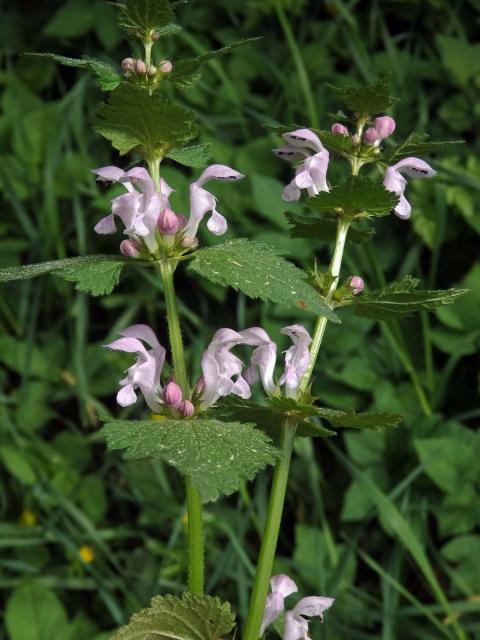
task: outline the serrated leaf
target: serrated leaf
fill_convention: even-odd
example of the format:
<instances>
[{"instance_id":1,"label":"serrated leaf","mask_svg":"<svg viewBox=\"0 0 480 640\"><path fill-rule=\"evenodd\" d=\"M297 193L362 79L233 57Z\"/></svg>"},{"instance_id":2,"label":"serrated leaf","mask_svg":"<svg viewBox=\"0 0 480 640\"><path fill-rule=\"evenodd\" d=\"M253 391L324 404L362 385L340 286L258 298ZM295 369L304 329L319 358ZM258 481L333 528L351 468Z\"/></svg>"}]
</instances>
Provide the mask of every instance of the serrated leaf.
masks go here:
<instances>
[{"instance_id":1,"label":"serrated leaf","mask_svg":"<svg viewBox=\"0 0 480 640\"><path fill-rule=\"evenodd\" d=\"M129 35L145 40L153 32L157 33L159 30L175 20L175 14L171 4L168 0L126 0L126 3L116 3L115 5L119 10L119 25L126 30Z\"/></svg>"},{"instance_id":2,"label":"serrated leaf","mask_svg":"<svg viewBox=\"0 0 480 640\"><path fill-rule=\"evenodd\" d=\"M430 154L437 151L442 150L453 145L463 144L465 141L460 140L452 141L429 141L430 135L423 133L413 133L408 136L404 142L385 153L382 158L386 163L391 164L409 156L420 156Z\"/></svg>"},{"instance_id":3,"label":"serrated leaf","mask_svg":"<svg viewBox=\"0 0 480 640\"><path fill-rule=\"evenodd\" d=\"M402 420L402 416L397 414L383 413L357 413L353 411L346 411L316 407L316 414L317 416L328 421L333 426L339 428L344 428L378 430L386 428L391 428L397 426Z\"/></svg>"},{"instance_id":4,"label":"serrated leaf","mask_svg":"<svg viewBox=\"0 0 480 640\"><path fill-rule=\"evenodd\" d=\"M306 280L306 273L280 256L277 250L261 242L244 239L237 239L213 247L201 249L195 253L194 259L188 268L213 282L232 287L252 298L257 298L296 307L325 317L334 322L338 322L337 318L318 293Z\"/></svg>"},{"instance_id":5,"label":"serrated leaf","mask_svg":"<svg viewBox=\"0 0 480 640\"><path fill-rule=\"evenodd\" d=\"M337 221L334 219L298 215L288 211L285 215L289 222L290 228L290 234L292 238L305 238L316 241L331 242L335 240L337 231ZM361 229L351 225L349 229L347 239L354 244L361 244L368 241L374 236L375 232L373 229Z\"/></svg>"},{"instance_id":6,"label":"serrated leaf","mask_svg":"<svg viewBox=\"0 0 480 640\"><path fill-rule=\"evenodd\" d=\"M430 310L446 304L451 304L459 297L467 293L467 289L429 290L417 290L419 280L410 276L406 276L399 281L394 282L379 290L353 298L350 302L355 313L361 316L379 320L390 320L403 316L407 316L417 311Z\"/></svg>"},{"instance_id":7,"label":"serrated leaf","mask_svg":"<svg viewBox=\"0 0 480 640\"><path fill-rule=\"evenodd\" d=\"M226 54L239 47L244 46L260 39L255 37L241 40L221 48L193 58L175 61L172 72L167 76L169 80L173 82L178 88L190 88L200 77L201 67L207 62L218 57Z\"/></svg>"},{"instance_id":8,"label":"serrated leaf","mask_svg":"<svg viewBox=\"0 0 480 640\"><path fill-rule=\"evenodd\" d=\"M353 145L351 137L342 135L334 134L332 132L321 130L313 130L318 136L323 144L328 150L342 154L350 154L352 151Z\"/></svg>"},{"instance_id":9,"label":"serrated leaf","mask_svg":"<svg viewBox=\"0 0 480 640\"><path fill-rule=\"evenodd\" d=\"M186 147L182 149L174 149L167 154L167 157L185 166L196 168L202 168L207 164L211 157L211 143Z\"/></svg>"},{"instance_id":10,"label":"serrated leaf","mask_svg":"<svg viewBox=\"0 0 480 640\"><path fill-rule=\"evenodd\" d=\"M58 271L64 269L73 271L91 265L99 263L114 262L121 262L126 263L131 261L121 256L101 255L81 256L28 265L8 267L0 270L0 282L4 282L31 279L52 272Z\"/></svg>"},{"instance_id":11,"label":"serrated leaf","mask_svg":"<svg viewBox=\"0 0 480 640\"><path fill-rule=\"evenodd\" d=\"M102 90L107 91L112 91L122 82L122 78L113 66L103 61L87 56L83 56L79 59L67 57L51 53L27 53L26 55L30 57L46 58L66 66L90 70L95 74L98 83Z\"/></svg>"},{"instance_id":12,"label":"serrated leaf","mask_svg":"<svg viewBox=\"0 0 480 640\"><path fill-rule=\"evenodd\" d=\"M201 596L190 593L183 593L181 598L170 595L164 596L157 596L152 599L150 607L133 615L128 624L122 627L112 636L110 640L185 640L218 640L233 629L235 622L235 615L231 612L230 605L210 596Z\"/></svg>"},{"instance_id":13,"label":"serrated leaf","mask_svg":"<svg viewBox=\"0 0 480 640\"><path fill-rule=\"evenodd\" d=\"M109 294L118 284L125 262L120 260L98 261L93 263L80 265L76 264L65 267L55 272L55 274L68 281L76 283L75 288L79 291L86 292L95 297Z\"/></svg>"},{"instance_id":14,"label":"serrated leaf","mask_svg":"<svg viewBox=\"0 0 480 640\"><path fill-rule=\"evenodd\" d=\"M305 202L309 208L320 213L330 213L341 210L345 216L351 217L362 215L384 216L390 213L398 203L398 196L392 192L385 189L383 184L375 182L367 178L357 178L349 178L345 183L334 187L328 192L320 192L317 196L308 198Z\"/></svg>"},{"instance_id":15,"label":"serrated leaf","mask_svg":"<svg viewBox=\"0 0 480 640\"><path fill-rule=\"evenodd\" d=\"M351 112L364 116L370 114L377 114L385 111L395 103L396 99L390 96L391 84L391 75L385 75L380 77L378 81L373 84L359 87L357 86L349 86L340 88L330 85L326 85L333 90L344 104Z\"/></svg>"},{"instance_id":16,"label":"serrated leaf","mask_svg":"<svg viewBox=\"0 0 480 640\"><path fill-rule=\"evenodd\" d=\"M123 155L134 149L149 160L163 157L173 149L180 148L197 136L198 128L195 115L192 111L158 94L149 95L148 90L130 83L124 82L111 94L108 103L100 104L95 130L108 139L117 150Z\"/></svg>"},{"instance_id":17,"label":"serrated leaf","mask_svg":"<svg viewBox=\"0 0 480 640\"><path fill-rule=\"evenodd\" d=\"M124 450L124 459L131 460L152 457L161 459L178 470L183 475L189 476L204 502L215 500L222 494L228 495L237 490L242 479L251 480L261 469L270 464L274 464L278 456L278 452L269 442L263 433L254 428L253 424L244 424L237 422L224 422L214 419L195 418L188 420L168 420L160 422L139 421L135 422L123 421L115 421L105 424L101 432L106 437L109 448Z\"/></svg>"}]
</instances>

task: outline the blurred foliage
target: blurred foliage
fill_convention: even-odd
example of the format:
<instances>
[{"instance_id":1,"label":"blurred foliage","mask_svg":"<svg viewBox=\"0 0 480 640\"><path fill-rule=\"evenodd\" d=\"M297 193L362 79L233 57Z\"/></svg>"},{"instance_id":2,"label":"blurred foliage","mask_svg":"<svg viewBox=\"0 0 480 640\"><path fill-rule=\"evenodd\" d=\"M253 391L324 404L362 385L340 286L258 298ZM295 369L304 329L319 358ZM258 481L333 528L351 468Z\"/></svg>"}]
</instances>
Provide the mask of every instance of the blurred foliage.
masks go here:
<instances>
[{"instance_id":1,"label":"blurred foliage","mask_svg":"<svg viewBox=\"0 0 480 640\"><path fill-rule=\"evenodd\" d=\"M299 440L276 568L293 574L304 592L336 596L337 604L322 626L312 627L312 636L324 640L378 638L385 640L460 638L451 621L458 620L467 639L480 636L480 512L478 366L480 337L479 190L480 56L478 0L315 1L195 0L177 10L184 29L178 38L165 41L165 57L197 55L247 36L262 35L263 40L208 65L200 83L184 94L185 105L200 112L203 143L213 143L213 157L249 175L247 180L223 198L232 237L254 237L284 250L298 263L328 262L327 246L289 237L285 211L301 214L300 205L287 205L279 198L289 170L270 153L279 140L264 124L283 122L328 128L335 119L336 98L325 86L375 80L380 72L392 71L399 137L417 129L440 139L464 138L469 143L432 160L440 175L432 182L412 182L408 189L414 212L410 223L389 216L378 223L372 244L348 247L346 271L361 275L371 290L411 272L433 289L458 285L473 290L453 306L440 308L432 316L382 324L350 315L341 327L330 325L313 392L331 407L404 413L404 425L387 433L350 433L328 443ZM120 415L113 399L124 358L100 348L132 321L149 322L165 334L159 282L140 270L126 277L112 297L94 301L56 277L5 285L0 290L0 589L9 596L1 640L101 640L157 593L180 592L185 588L185 523L182 491L172 472L159 462L125 463L115 454L106 454L95 416L98 409ZM103 0L19 1L2 6L0 96L0 266L116 250L117 240L98 238L91 229L108 208L111 193L96 185L88 169L120 161L90 127L100 92L89 74L39 59L18 56L21 51L53 51L66 56L91 55L116 65L130 52L122 40L112 6ZM208 591L235 602L240 616L245 616L270 477L266 472L236 498L225 499L208 509L206 526L209 546ZM201 351L217 327L261 324L273 336L297 317L272 304L256 305L232 291L181 274L180 303L192 367L198 367ZM164 176L176 184L175 209L185 211L190 169L165 168ZM142 415L142 407L122 412L121 418Z\"/></svg>"}]
</instances>

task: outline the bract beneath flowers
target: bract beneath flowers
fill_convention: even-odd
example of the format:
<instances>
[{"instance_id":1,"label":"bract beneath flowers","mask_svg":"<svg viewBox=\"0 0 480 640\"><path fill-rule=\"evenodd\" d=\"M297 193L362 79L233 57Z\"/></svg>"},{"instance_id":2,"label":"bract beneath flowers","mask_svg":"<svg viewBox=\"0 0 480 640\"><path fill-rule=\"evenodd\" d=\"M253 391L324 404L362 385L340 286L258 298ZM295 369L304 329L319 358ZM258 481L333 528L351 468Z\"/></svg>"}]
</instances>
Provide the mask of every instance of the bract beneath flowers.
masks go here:
<instances>
[{"instance_id":1,"label":"bract beneath flowers","mask_svg":"<svg viewBox=\"0 0 480 640\"><path fill-rule=\"evenodd\" d=\"M323 191L330 191L326 179L329 161L329 152L323 146L317 135L309 129L299 129L294 131L283 134L283 138L289 143L285 146L272 151L279 157L287 161L301 161L296 170L294 179L285 187L282 196L285 201L295 201L300 199L302 189L306 189L310 196L314 196Z\"/></svg>"},{"instance_id":2,"label":"bract beneath flowers","mask_svg":"<svg viewBox=\"0 0 480 640\"><path fill-rule=\"evenodd\" d=\"M301 599L294 608L285 614L284 640L308 640L309 622L306 618L319 617L323 622L323 613L329 609L334 603L334 599L320 596L310 596ZM269 625L277 620L285 608L284 600L290 595L298 591L297 584L287 576L283 574L274 576L270 579L271 592L267 598L260 634L262 637Z\"/></svg>"},{"instance_id":3,"label":"bract beneath flowers","mask_svg":"<svg viewBox=\"0 0 480 640\"><path fill-rule=\"evenodd\" d=\"M120 219L124 226L124 233L129 239L121 244L121 252L130 257L140 257L142 249L148 254L157 254L160 245L172 246L172 237L178 238L180 245L184 248L195 246L195 239L199 225L205 215L210 212L211 216L207 224L210 231L216 235L224 234L228 228L225 218L216 210L217 199L202 186L211 179L230 181L240 180L244 175L225 165L216 164L208 167L190 187L190 219L173 212L169 198L174 191L161 177L158 192L155 182L146 169L142 167L136 167L126 172L117 167L109 166L93 170L99 181L121 183L127 192L113 199L111 213L99 221L95 227L95 231L100 234L112 234L117 231L116 218Z\"/></svg>"}]
</instances>

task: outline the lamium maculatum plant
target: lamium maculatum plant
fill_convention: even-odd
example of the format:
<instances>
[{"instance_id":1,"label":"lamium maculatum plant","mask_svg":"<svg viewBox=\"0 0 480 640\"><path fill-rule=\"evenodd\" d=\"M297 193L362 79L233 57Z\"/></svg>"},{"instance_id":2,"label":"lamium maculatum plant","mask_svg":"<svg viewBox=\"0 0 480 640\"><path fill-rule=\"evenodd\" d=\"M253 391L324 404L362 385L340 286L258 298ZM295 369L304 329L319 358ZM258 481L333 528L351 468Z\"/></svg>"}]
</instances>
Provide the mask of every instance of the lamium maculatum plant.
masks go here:
<instances>
[{"instance_id":1,"label":"lamium maculatum plant","mask_svg":"<svg viewBox=\"0 0 480 640\"><path fill-rule=\"evenodd\" d=\"M154 457L175 468L183 478L188 516L188 591L180 596L161 594L112 636L112 640L152 640L157 637L184 640L218 640L229 637L256 640L266 634L278 634L286 640L308 639L310 619L335 615L334 593L306 595L286 610L285 600L298 590L294 580L286 575L272 575L295 438L329 438L341 429L391 429L401 422L399 414L359 413L322 406L312 392L317 359L329 322L341 324L344 311L383 322L453 302L464 290L427 291L418 288L419 281L409 275L376 291L358 274L342 273L342 260L349 243L371 242L374 224L392 224L391 213L406 221L411 213L407 179L433 179L437 172L422 157L448 144L432 142L423 134L413 133L402 142L390 143L397 124L387 112L394 104L387 76L367 87L332 87L342 108L338 120L325 130L278 124L271 133L283 141L272 153L293 165L294 176L282 193L287 202L303 200L305 215L287 213L292 237L332 242L330 265L308 265L302 270L265 243L250 239L237 239L202 248L197 233L203 223L216 237L226 233L228 222L209 186L209 181L232 181L231 190L243 188L235 183L248 178L232 167L210 162L209 145L192 143L199 131L195 114L172 97L197 82L205 62L255 40L246 40L202 56L185 60L168 60L162 52L162 37L180 30L175 21L176 2L165 0L127 0L116 4L121 27L144 53L118 61L118 69L93 58L68 59L54 54L37 54L64 64L91 70L108 96L98 109L94 129L111 142L119 156L116 165L91 169L98 182L120 185L124 192L112 198L111 206L92 231L112 237L112 254L83 256L0 270L1 282L31 278L50 272L75 283L77 289L95 296L111 294L125 268L152 270L162 284L170 344L160 344L155 328L142 322L125 328L105 348L130 354L131 364L119 383L117 402L121 408L144 402L145 420L137 421L105 418L101 430L110 450L121 450L127 460ZM268 466L273 466L273 478L247 619L235 625L233 608L221 596L205 595L203 506L233 492ZM282 357L277 352L277 336L270 335L261 327L218 327L197 364L202 376L194 380L186 359L175 287L176 271L186 268L195 276L240 291L248 297L288 306L298 314L298 321L281 329L291 343ZM171 161L201 171L189 187L189 213L175 211L169 198L177 187L164 179L161 168ZM344 167L344 180L333 185L329 177L332 161ZM312 333L303 324L317 318ZM252 391L256 384L261 391L253 401Z\"/></svg>"}]
</instances>

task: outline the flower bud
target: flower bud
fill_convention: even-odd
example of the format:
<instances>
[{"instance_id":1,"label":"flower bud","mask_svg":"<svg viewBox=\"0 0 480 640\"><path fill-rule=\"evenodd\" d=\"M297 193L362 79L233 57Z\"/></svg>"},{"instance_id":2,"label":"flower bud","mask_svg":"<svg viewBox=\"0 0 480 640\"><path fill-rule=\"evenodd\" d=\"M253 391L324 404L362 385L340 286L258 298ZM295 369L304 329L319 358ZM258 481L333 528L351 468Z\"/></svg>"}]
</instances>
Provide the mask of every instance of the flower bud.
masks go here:
<instances>
[{"instance_id":1,"label":"flower bud","mask_svg":"<svg viewBox=\"0 0 480 640\"><path fill-rule=\"evenodd\" d=\"M159 40L160 38L160 34L157 32L152 31L150 35L152 41L155 42Z\"/></svg>"},{"instance_id":2,"label":"flower bud","mask_svg":"<svg viewBox=\"0 0 480 640\"><path fill-rule=\"evenodd\" d=\"M167 60L163 61L159 68L161 72L167 74L171 72L173 68L173 65L171 61L170 60Z\"/></svg>"},{"instance_id":3,"label":"flower bud","mask_svg":"<svg viewBox=\"0 0 480 640\"><path fill-rule=\"evenodd\" d=\"M180 412L183 417L190 417L194 414L195 410L195 408L191 401L188 400L183 400L178 408Z\"/></svg>"},{"instance_id":4,"label":"flower bud","mask_svg":"<svg viewBox=\"0 0 480 640\"><path fill-rule=\"evenodd\" d=\"M130 74L134 72L135 68L135 60L132 58L126 58L122 61L121 66L121 68L124 73L129 75Z\"/></svg>"},{"instance_id":5,"label":"flower bud","mask_svg":"<svg viewBox=\"0 0 480 640\"><path fill-rule=\"evenodd\" d=\"M205 381L204 377L200 377L197 382L194 390L194 394L197 396L201 396L203 393L205 389Z\"/></svg>"},{"instance_id":6,"label":"flower bud","mask_svg":"<svg viewBox=\"0 0 480 640\"><path fill-rule=\"evenodd\" d=\"M160 214L158 220L158 227L160 231L163 235L172 235L177 232L181 225L181 221L177 215L169 208L165 208Z\"/></svg>"},{"instance_id":7,"label":"flower bud","mask_svg":"<svg viewBox=\"0 0 480 640\"><path fill-rule=\"evenodd\" d=\"M175 407L179 407L182 402L182 390L174 381L170 381L165 387L163 393L163 398L165 402L168 406Z\"/></svg>"},{"instance_id":8,"label":"flower bud","mask_svg":"<svg viewBox=\"0 0 480 640\"><path fill-rule=\"evenodd\" d=\"M132 240L123 240L120 245L120 252L125 256L133 258L137 258L140 253L140 245L136 241Z\"/></svg>"},{"instance_id":9,"label":"flower bud","mask_svg":"<svg viewBox=\"0 0 480 640\"><path fill-rule=\"evenodd\" d=\"M375 118L375 128L381 140L389 136L395 131L396 127L396 123L394 119L389 116L383 116Z\"/></svg>"},{"instance_id":10,"label":"flower bud","mask_svg":"<svg viewBox=\"0 0 480 640\"><path fill-rule=\"evenodd\" d=\"M135 70L138 75L145 75L147 70L147 69L146 65L144 61L140 59L136 61L135 66Z\"/></svg>"},{"instance_id":11,"label":"flower bud","mask_svg":"<svg viewBox=\"0 0 480 640\"><path fill-rule=\"evenodd\" d=\"M331 132L336 135L339 135L348 136L349 134L348 130L343 124L339 123L334 123L331 128Z\"/></svg>"},{"instance_id":12,"label":"flower bud","mask_svg":"<svg viewBox=\"0 0 480 640\"><path fill-rule=\"evenodd\" d=\"M353 295L357 295L361 293L363 290L365 286L363 279L359 276L352 276L349 281L349 285L352 291Z\"/></svg>"},{"instance_id":13,"label":"flower bud","mask_svg":"<svg viewBox=\"0 0 480 640\"><path fill-rule=\"evenodd\" d=\"M358 133L354 133L351 138L354 145L359 145L361 141L360 137Z\"/></svg>"},{"instance_id":14,"label":"flower bud","mask_svg":"<svg viewBox=\"0 0 480 640\"><path fill-rule=\"evenodd\" d=\"M155 77L157 73L157 68L153 65L149 65L146 70L147 75L151 78Z\"/></svg>"},{"instance_id":15,"label":"flower bud","mask_svg":"<svg viewBox=\"0 0 480 640\"><path fill-rule=\"evenodd\" d=\"M198 239L190 235L187 234L183 237L182 242L182 247L186 248L190 248L195 249L198 245Z\"/></svg>"},{"instance_id":16,"label":"flower bud","mask_svg":"<svg viewBox=\"0 0 480 640\"><path fill-rule=\"evenodd\" d=\"M375 144L379 139L379 135L377 131L374 127L369 127L366 131L363 139L366 144L371 145Z\"/></svg>"}]
</instances>

